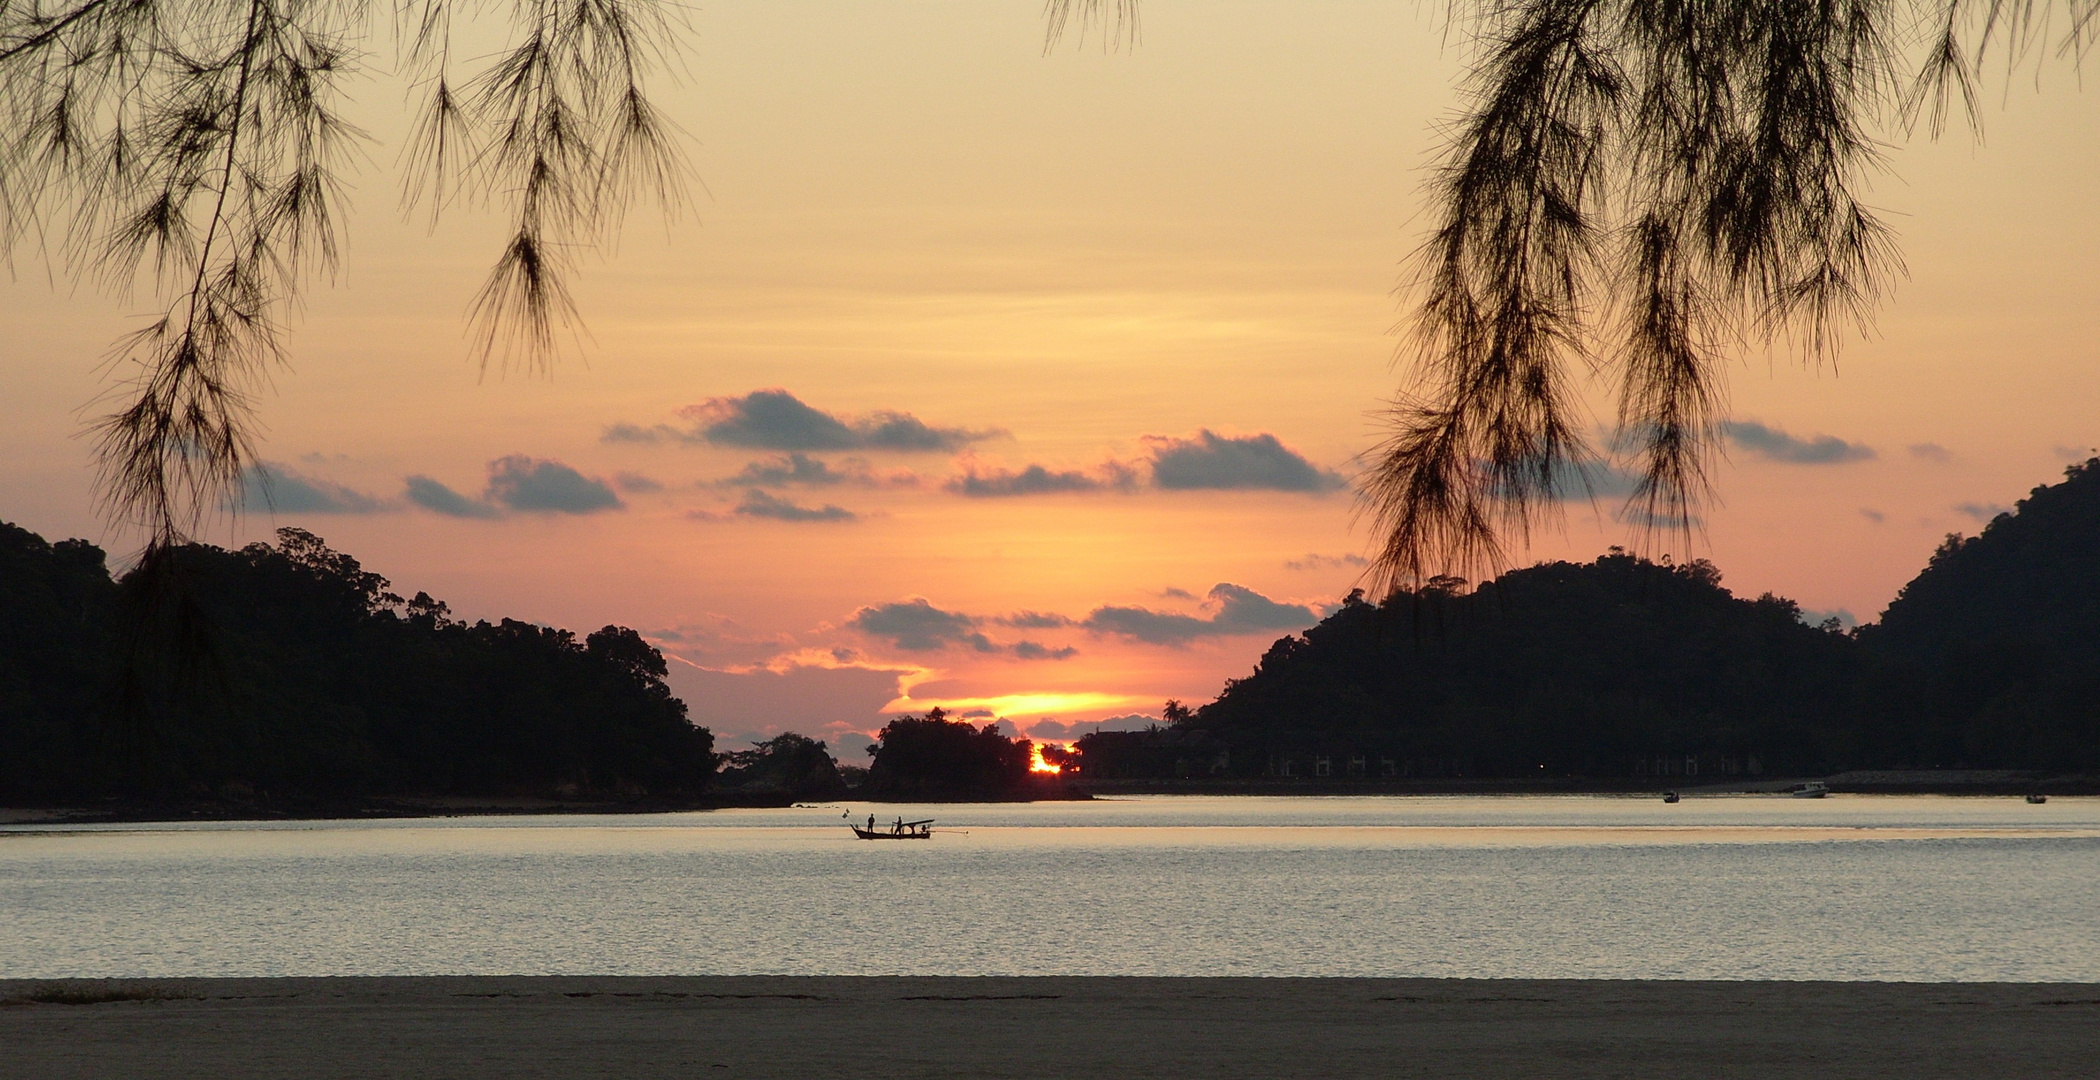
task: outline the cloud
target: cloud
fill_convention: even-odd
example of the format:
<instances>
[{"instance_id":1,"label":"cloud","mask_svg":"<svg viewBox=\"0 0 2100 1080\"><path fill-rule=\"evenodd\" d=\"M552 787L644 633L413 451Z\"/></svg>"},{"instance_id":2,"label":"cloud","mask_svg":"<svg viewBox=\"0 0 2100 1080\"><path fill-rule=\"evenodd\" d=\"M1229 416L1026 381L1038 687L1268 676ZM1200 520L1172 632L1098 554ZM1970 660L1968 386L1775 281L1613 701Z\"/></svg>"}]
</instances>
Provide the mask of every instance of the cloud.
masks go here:
<instances>
[{"instance_id":1,"label":"cloud","mask_svg":"<svg viewBox=\"0 0 2100 1080\"><path fill-rule=\"evenodd\" d=\"M405 497L411 503L441 515L471 519L492 519L501 516L502 510L485 502L468 498L436 480L424 475L411 475L405 479Z\"/></svg>"},{"instance_id":2,"label":"cloud","mask_svg":"<svg viewBox=\"0 0 2100 1080\"><path fill-rule=\"evenodd\" d=\"M1583 463L1562 462L1554 471L1551 499L1564 502L1594 498L1623 498L1634 494L1640 483L1640 475L1607 462L1591 461Z\"/></svg>"},{"instance_id":3,"label":"cloud","mask_svg":"<svg viewBox=\"0 0 2100 1080\"><path fill-rule=\"evenodd\" d=\"M1039 464L1031 464L1019 471L988 469L982 471L972 463L963 474L950 478L943 486L944 490L970 498L991 498L1074 492L1088 492L1101 490L1110 485L1078 471L1052 471Z\"/></svg>"},{"instance_id":4,"label":"cloud","mask_svg":"<svg viewBox=\"0 0 2100 1080\"><path fill-rule=\"evenodd\" d=\"M648 445L664 442L678 442L695 441L688 438L686 433L669 425L659 424L646 428L622 421L609 426L601 433L601 441L608 443L626 443Z\"/></svg>"},{"instance_id":5,"label":"cloud","mask_svg":"<svg viewBox=\"0 0 2100 1080\"><path fill-rule=\"evenodd\" d=\"M1028 640L1022 640L1008 647L1011 654L1020 659L1027 660L1063 660L1078 655L1079 650L1073 646L1052 647Z\"/></svg>"},{"instance_id":6,"label":"cloud","mask_svg":"<svg viewBox=\"0 0 2100 1080\"><path fill-rule=\"evenodd\" d=\"M488 467L489 478L484 501L521 511L573 514L581 515L606 510L624 509L624 505L610 486L601 480L585 476L568 465L548 459L535 459L525 455L510 455L491 462Z\"/></svg>"},{"instance_id":7,"label":"cloud","mask_svg":"<svg viewBox=\"0 0 2100 1080\"><path fill-rule=\"evenodd\" d=\"M685 430L663 424L646 427L624 422L608 426L600 437L605 442L647 444L670 443L726 446L783 451L882 450L905 452L951 451L1004 434L998 430L932 426L903 411L879 410L856 418L826 412L808 405L785 389L771 387L739 397L717 397L680 409L678 414L693 425Z\"/></svg>"},{"instance_id":8,"label":"cloud","mask_svg":"<svg viewBox=\"0 0 2100 1080\"><path fill-rule=\"evenodd\" d=\"M843 483L849 478L847 474L833 470L825 461L796 452L785 456L766 461L749 463L738 474L719 482L728 486L766 486L773 487L793 485L825 486Z\"/></svg>"},{"instance_id":9,"label":"cloud","mask_svg":"<svg viewBox=\"0 0 2100 1080\"><path fill-rule=\"evenodd\" d=\"M623 471L614 475L613 484L618 490L630 493L648 493L662 491L664 486L661 482L641 474Z\"/></svg>"},{"instance_id":10,"label":"cloud","mask_svg":"<svg viewBox=\"0 0 2100 1080\"><path fill-rule=\"evenodd\" d=\"M1937 464L1944 464L1952 461L1953 455L1948 449L1936 443L1927 442L1909 445L1906 450L1913 458Z\"/></svg>"},{"instance_id":11,"label":"cloud","mask_svg":"<svg viewBox=\"0 0 2100 1080\"><path fill-rule=\"evenodd\" d=\"M1368 560L1362 556L1351 553L1334 556L1313 553L1309 553L1301 559L1287 561L1284 565L1286 569L1297 571L1305 571L1335 569L1359 569L1368 566Z\"/></svg>"},{"instance_id":12,"label":"cloud","mask_svg":"<svg viewBox=\"0 0 2100 1080\"><path fill-rule=\"evenodd\" d=\"M762 461L749 462L738 474L716 482L722 486L744 487L831 486L846 484L868 487L916 487L920 481L917 476L907 470L878 476L864 460L847 458L843 468L834 468L823 460L798 452L791 453Z\"/></svg>"},{"instance_id":13,"label":"cloud","mask_svg":"<svg viewBox=\"0 0 2100 1080\"><path fill-rule=\"evenodd\" d=\"M840 506L828 504L816 508L806 507L785 499L778 498L756 488L746 490L744 499L737 505L734 512L739 515L793 522L849 522L858 520L859 515Z\"/></svg>"},{"instance_id":14,"label":"cloud","mask_svg":"<svg viewBox=\"0 0 2100 1080\"><path fill-rule=\"evenodd\" d=\"M1074 625L1074 621L1065 615L1030 611L1023 611L994 620L1010 627L1039 629L1060 628Z\"/></svg>"},{"instance_id":15,"label":"cloud","mask_svg":"<svg viewBox=\"0 0 2100 1080\"><path fill-rule=\"evenodd\" d=\"M868 635L885 639L898 648L908 651L929 651L941 649L953 644L966 644L981 652L995 651L989 640L975 630L980 620L967 614L940 610L923 598L912 598L905 601L862 607L848 621L846 625Z\"/></svg>"},{"instance_id":16,"label":"cloud","mask_svg":"<svg viewBox=\"0 0 2100 1080\"><path fill-rule=\"evenodd\" d=\"M1081 625L1093 632L1118 635L1153 644L1180 645L1197 638L1304 629L1320 621L1318 616L1309 606L1279 603L1245 587L1230 583L1218 583L1209 592L1209 605L1215 605L1218 610L1205 617L1126 606L1102 606L1090 613Z\"/></svg>"},{"instance_id":17,"label":"cloud","mask_svg":"<svg viewBox=\"0 0 2100 1080\"><path fill-rule=\"evenodd\" d=\"M791 730L828 741L842 762L865 765L866 737L856 733L883 725L882 709L901 694L901 681L917 674L913 669L870 665L795 663L727 670L705 668L679 658L669 665L669 682L674 693L688 704L693 722L708 726L716 736L718 748L728 748Z\"/></svg>"},{"instance_id":18,"label":"cloud","mask_svg":"<svg viewBox=\"0 0 2100 1080\"><path fill-rule=\"evenodd\" d=\"M2071 462L2083 462L2095 456L2100 454L2100 448L2085 448L2063 445L2051 447L2053 452L2059 459Z\"/></svg>"},{"instance_id":19,"label":"cloud","mask_svg":"<svg viewBox=\"0 0 2100 1080\"><path fill-rule=\"evenodd\" d=\"M982 654L1002 653L1023 660L1063 660L1079 654L1072 646L1054 647L1026 639L1009 645L994 642L978 628L989 622L1009 622L939 609L923 598L915 597L908 600L861 607L844 625L865 634L886 640L895 647L910 652L926 652L961 646ZM1068 626L1071 622L1058 615L1058 623L1030 622L1034 626ZM1029 614L1037 619L1053 618Z\"/></svg>"},{"instance_id":20,"label":"cloud","mask_svg":"<svg viewBox=\"0 0 2100 1080\"><path fill-rule=\"evenodd\" d=\"M1272 490L1317 493L1338 491L1348 484L1336 471L1318 468L1269 433L1240 437L1218 435L1206 428L1191 439L1147 435L1154 485L1167 490Z\"/></svg>"},{"instance_id":21,"label":"cloud","mask_svg":"<svg viewBox=\"0 0 2100 1080\"><path fill-rule=\"evenodd\" d=\"M392 505L373 496L333 482L303 474L282 464L259 462L243 471L241 489L234 501L236 509L243 512L269 512L294 514L368 514L393 509Z\"/></svg>"},{"instance_id":22,"label":"cloud","mask_svg":"<svg viewBox=\"0 0 2100 1080\"><path fill-rule=\"evenodd\" d=\"M1873 508L1861 507L1858 512L1866 519L1875 524L1882 524L1886 519L1886 515L1882 512Z\"/></svg>"},{"instance_id":23,"label":"cloud","mask_svg":"<svg viewBox=\"0 0 2100 1080\"><path fill-rule=\"evenodd\" d=\"M1723 436L1738 448L1771 461L1793 464L1840 464L1872 459L1878 455L1871 447L1846 441L1830 435L1819 435L1804 439L1754 421L1723 421L1720 426Z\"/></svg>"},{"instance_id":24,"label":"cloud","mask_svg":"<svg viewBox=\"0 0 2100 1080\"><path fill-rule=\"evenodd\" d=\"M1094 730L1105 731L1140 731L1162 724L1162 718L1147 714L1134 713L1105 718L1091 725ZM1078 734L1084 734L1088 725L1074 724L1072 730Z\"/></svg>"},{"instance_id":25,"label":"cloud","mask_svg":"<svg viewBox=\"0 0 2100 1080\"><path fill-rule=\"evenodd\" d=\"M1072 736L1075 729L1071 726L1051 718L1044 718L1028 725L1026 729L1029 736L1036 741L1053 740L1062 741Z\"/></svg>"},{"instance_id":26,"label":"cloud","mask_svg":"<svg viewBox=\"0 0 2100 1080\"><path fill-rule=\"evenodd\" d=\"M2010 508L2001 505L1970 502L1956 504L1952 509L1979 522L1988 522L2002 514L2011 513Z\"/></svg>"}]
</instances>

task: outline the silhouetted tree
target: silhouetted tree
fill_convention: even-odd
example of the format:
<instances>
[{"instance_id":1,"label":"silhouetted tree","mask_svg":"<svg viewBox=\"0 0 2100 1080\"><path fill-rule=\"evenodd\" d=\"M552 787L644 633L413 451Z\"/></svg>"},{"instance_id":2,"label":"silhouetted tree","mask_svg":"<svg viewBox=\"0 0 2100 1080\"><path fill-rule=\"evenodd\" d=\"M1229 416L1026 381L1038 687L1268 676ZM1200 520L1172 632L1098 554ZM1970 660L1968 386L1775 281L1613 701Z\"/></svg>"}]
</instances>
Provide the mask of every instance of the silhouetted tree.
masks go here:
<instances>
[{"instance_id":1,"label":"silhouetted tree","mask_svg":"<svg viewBox=\"0 0 2100 1080\"><path fill-rule=\"evenodd\" d=\"M280 529L278 545L254 544L234 552L196 544L169 549L166 564L183 574L214 642L209 673L183 694L149 683L140 709L117 707L137 673L117 624L123 588L109 580L100 551L76 540L53 546L9 525L0 532L0 685L0 799L69 798L102 793L164 796L253 795L297 802L391 794L696 795L706 790L714 767L710 733L687 722L685 706L668 691L664 658L631 629L608 626L578 642L569 631L510 620L465 624L425 593L404 603L384 579L302 529Z\"/></svg>"},{"instance_id":2,"label":"silhouetted tree","mask_svg":"<svg viewBox=\"0 0 2100 1080\"><path fill-rule=\"evenodd\" d=\"M900 800L1008 799L1029 797L1034 791L1029 771L1033 747L1031 740L1007 738L991 723L978 728L966 722L949 720L945 711L935 707L922 717L902 716L887 723L869 750L873 760L860 793L869 798Z\"/></svg>"},{"instance_id":3,"label":"silhouetted tree","mask_svg":"<svg viewBox=\"0 0 2100 1080\"><path fill-rule=\"evenodd\" d=\"M844 794L846 787L835 761L824 743L793 732L786 732L769 740L753 743L753 749L731 752L725 756L719 779L723 786L785 792L795 798L834 798Z\"/></svg>"}]
</instances>

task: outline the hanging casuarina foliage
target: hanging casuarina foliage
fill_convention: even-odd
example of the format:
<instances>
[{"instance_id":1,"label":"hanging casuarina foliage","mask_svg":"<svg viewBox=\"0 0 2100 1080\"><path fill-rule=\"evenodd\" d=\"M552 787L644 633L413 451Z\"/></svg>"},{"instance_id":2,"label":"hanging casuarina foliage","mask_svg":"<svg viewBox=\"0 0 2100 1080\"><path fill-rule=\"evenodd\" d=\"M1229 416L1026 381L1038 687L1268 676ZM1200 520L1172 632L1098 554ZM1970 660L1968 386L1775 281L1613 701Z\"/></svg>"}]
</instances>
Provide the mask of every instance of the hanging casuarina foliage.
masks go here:
<instances>
[{"instance_id":1,"label":"hanging casuarina foliage","mask_svg":"<svg viewBox=\"0 0 2100 1080\"><path fill-rule=\"evenodd\" d=\"M343 228L338 209L347 156L363 135L344 121L345 86L367 72L374 28L392 19L398 64L416 79L422 109L405 157L411 168L404 204L432 212L463 192L504 208L511 228L472 310L483 360L545 365L575 315L565 283L575 256L614 225L635 196L653 197L675 210L688 168L644 86L677 42L664 0L521 0L493 9L510 22L508 45L471 63L454 54L449 0L403 0L383 15L355 0L0 0L0 239L12 250L28 245L123 292L150 281L160 314L115 348L115 409L95 422L107 512L149 532L148 556L174 545L229 496L253 460L251 398L282 353L282 325L305 283L333 269Z\"/></svg>"}]
</instances>

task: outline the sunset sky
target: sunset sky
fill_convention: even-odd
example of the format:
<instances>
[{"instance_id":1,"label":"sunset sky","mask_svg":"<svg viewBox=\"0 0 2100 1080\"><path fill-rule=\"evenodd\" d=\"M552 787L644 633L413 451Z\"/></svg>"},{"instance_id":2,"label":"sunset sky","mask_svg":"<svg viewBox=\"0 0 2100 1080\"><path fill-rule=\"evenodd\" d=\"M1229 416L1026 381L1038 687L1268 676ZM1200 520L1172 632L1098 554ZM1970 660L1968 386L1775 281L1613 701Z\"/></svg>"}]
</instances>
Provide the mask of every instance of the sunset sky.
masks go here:
<instances>
[{"instance_id":1,"label":"sunset sky","mask_svg":"<svg viewBox=\"0 0 2100 1080\"><path fill-rule=\"evenodd\" d=\"M1377 409L1400 382L1405 259L1421 239L1419 186L1460 67L1432 3L1146 0L1143 42L1132 51L1070 45L1045 55L1038 0L714 1L691 11L691 55L657 95L687 133L700 186L678 222L636 212L616 248L586 262L575 287L589 335L549 376L478 369L464 336L464 312L499 242L501 224L466 207L430 231L395 212L405 85L382 78L361 85L356 120L374 134L339 281L315 288L290 337L292 365L259 403L272 496L205 538L238 544L296 524L470 619L510 616L587 630L612 622L640 629L673 658L673 687L728 744L792 728L856 750L887 715L938 705L1054 739L1096 722L1156 716L1164 698L1206 702L1281 635L1306 628L1354 585L1373 539L1354 519L1350 480L1380 433ZM1870 621L1948 532L1969 531L2100 444L2099 102L2063 63L1994 83L1980 144L1965 133L1893 144L1872 198L1900 233L1909 276L1835 367L1807 370L1786 354L1743 354L1732 370L1729 455L1692 555L1714 560L1737 593L1789 595L1814 612ZM0 291L0 517L51 537L88 536L123 559L140 541L97 518L88 440L108 347L146 306L56 278L30 256ZM1606 503L1570 505L1564 532L1539 535L1522 559L1588 558L1631 537Z\"/></svg>"}]
</instances>

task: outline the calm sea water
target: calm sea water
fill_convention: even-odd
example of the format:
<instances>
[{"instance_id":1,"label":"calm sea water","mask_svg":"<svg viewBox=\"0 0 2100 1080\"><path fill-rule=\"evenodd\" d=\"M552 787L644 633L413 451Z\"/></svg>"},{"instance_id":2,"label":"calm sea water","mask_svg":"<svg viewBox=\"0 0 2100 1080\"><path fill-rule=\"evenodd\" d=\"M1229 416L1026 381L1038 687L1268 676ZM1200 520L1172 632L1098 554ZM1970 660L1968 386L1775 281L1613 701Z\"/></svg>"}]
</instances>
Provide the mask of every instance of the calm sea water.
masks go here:
<instances>
[{"instance_id":1,"label":"calm sea water","mask_svg":"<svg viewBox=\"0 0 2100 1080\"><path fill-rule=\"evenodd\" d=\"M569 817L0 829L0 978L449 974L1051 974L2100 981L2100 801L1836 796L1819 801L1766 797L1690 798L1678 805L1621 797L1126 798L1079 804L837 807L631 817ZM851 839L840 814L939 818L930 842L870 843Z\"/></svg>"}]
</instances>

